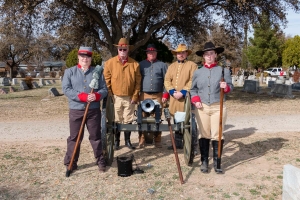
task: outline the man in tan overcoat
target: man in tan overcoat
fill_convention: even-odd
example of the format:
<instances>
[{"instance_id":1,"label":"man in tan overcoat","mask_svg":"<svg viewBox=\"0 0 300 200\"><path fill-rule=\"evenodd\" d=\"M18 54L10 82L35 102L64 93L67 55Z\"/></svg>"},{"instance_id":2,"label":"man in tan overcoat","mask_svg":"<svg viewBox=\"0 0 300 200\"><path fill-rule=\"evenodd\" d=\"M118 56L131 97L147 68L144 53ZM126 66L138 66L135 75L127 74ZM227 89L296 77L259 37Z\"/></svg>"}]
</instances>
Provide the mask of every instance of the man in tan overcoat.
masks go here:
<instances>
[{"instance_id":1,"label":"man in tan overcoat","mask_svg":"<svg viewBox=\"0 0 300 200\"><path fill-rule=\"evenodd\" d=\"M105 67L103 72L107 86L109 95L112 95L114 100L115 118L115 122L118 123L128 124L132 123L134 116L135 104L138 102L141 82L141 77L139 63L134 60L127 55L129 51L131 46L126 38L121 38L118 44L115 44L118 50L118 55L112 58L105 62ZM129 149L136 149L132 145L130 139L131 131L124 131L125 140L125 144ZM115 150L119 150L120 140L120 132L115 133Z\"/></svg>"},{"instance_id":2,"label":"man in tan overcoat","mask_svg":"<svg viewBox=\"0 0 300 200\"><path fill-rule=\"evenodd\" d=\"M197 67L196 63L187 60L187 57L193 52L184 44L179 44L176 50L171 51L173 55L176 55L177 61L173 63L169 66L165 77L164 84L166 89L170 95L170 102L169 107L170 113L174 118L174 115L177 111L184 112L184 107L185 97L188 91L189 92L191 87L193 74ZM175 140L176 148L181 149L183 148L183 134L178 131L175 131ZM173 149L172 145L167 149Z\"/></svg>"}]
</instances>

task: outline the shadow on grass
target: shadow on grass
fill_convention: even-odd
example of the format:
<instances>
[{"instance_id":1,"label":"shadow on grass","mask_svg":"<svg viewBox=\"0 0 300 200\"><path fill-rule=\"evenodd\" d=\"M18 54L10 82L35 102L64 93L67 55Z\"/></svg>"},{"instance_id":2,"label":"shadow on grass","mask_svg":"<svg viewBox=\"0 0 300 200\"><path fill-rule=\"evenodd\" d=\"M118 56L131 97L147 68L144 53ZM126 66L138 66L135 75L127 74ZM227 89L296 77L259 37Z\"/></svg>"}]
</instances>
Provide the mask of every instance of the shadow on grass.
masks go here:
<instances>
[{"instance_id":1,"label":"shadow on grass","mask_svg":"<svg viewBox=\"0 0 300 200\"><path fill-rule=\"evenodd\" d=\"M250 161L253 160L257 159L265 155L270 151L279 151L288 140L283 138L268 138L262 141L257 141L247 144L244 143L240 141L235 141L236 138L240 138L241 137L236 137L237 133L233 135L229 135L228 137L230 142L225 144L224 148L224 152L228 152L233 151L235 152L231 155L229 156L224 156L222 159L222 164L224 171L229 170L234 168L237 166ZM242 137L247 137L248 134L244 134L246 135Z\"/></svg>"}]
</instances>

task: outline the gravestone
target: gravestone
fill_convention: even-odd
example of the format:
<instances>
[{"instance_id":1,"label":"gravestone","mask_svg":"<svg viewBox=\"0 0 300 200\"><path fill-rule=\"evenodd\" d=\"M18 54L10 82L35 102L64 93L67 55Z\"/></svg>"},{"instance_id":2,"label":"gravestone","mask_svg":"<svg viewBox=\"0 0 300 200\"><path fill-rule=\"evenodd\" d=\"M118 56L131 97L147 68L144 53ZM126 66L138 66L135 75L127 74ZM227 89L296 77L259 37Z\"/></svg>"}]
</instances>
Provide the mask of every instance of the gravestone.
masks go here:
<instances>
[{"instance_id":1,"label":"gravestone","mask_svg":"<svg viewBox=\"0 0 300 200\"><path fill-rule=\"evenodd\" d=\"M292 95L292 87L291 85L279 84L275 83L272 87L271 90L270 95L275 96L291 98L294 98L294 95Z\"/></svg>"},{"instance_id":2,"label":"gravestone","mask_svg":"<svg viewBox=\"0 0 300 200\"><path fill-rule=\"evenodd\" d=\"M282 200L299 200L300 198L300 169L289 164L283 166L283 177L282 196Z\"/></svg>"},{"instance_id":3,"label":"gravestone","mask_svg":"<svg viewBox=\"0 0 300 200\"><path fill-rule=\"evenodd\" d=\"M292 86L292 90L300 91L300 83L298 82L299 83L295 83L290 86Z\"/></svg>"},{"instance_id":4,"label":"gravestone","mask_svg":"<svg viewBox=\"0 0 300 200\"><path fill-rule=\"evenodd\" d=\"M266 83L268 86L269 88L269 81L271 81L271 77L266 77Z\"/></svg>"},{"instance_id":5,"label":"gravestone","mask_svg":"<svg viewBox=\"0 0 300 200\"><path fill-rule=\"evenodd\" d=\"M259 82L255 80L245 80L244 83L243 87L243 91L251 93L255 93L259 92Z\"/></svg>"},{"instance_id":6,"label":"gravestone","mask_svg":"<svg viewBox=\"0 0 300 200\"><path fill-rule=\"evenodd\" d=\"M10 86L9 79L6 77L2 78L0 78L0 86Z\"/></svg>"},{"instance_id":7,"label":"gravestone","mask_svg":"<svg viewBox=\"0 0 300 200\"><path fill-rule=\"evenodd\" d=\"M46 81L42 78L40 78L39 81L39 86L43 86L46 85L45 82Z\"/></svg>"},{"instance_id":8,"label":"gravestone","mask_svg":"<svg viewBox=\"0 0 300 200\"><path fill-rule=\"evenodd\" d=\"M291 81L289 80L285 80L284 84L289 85L291 85Z\"/></svg>"},{"instance_id":9,"label":"gravestone","mask_svg":"<svg viewBox=\"0 0 300 200\"><path fill-rule=\"evenodd\" d=\"M242 75L241 74L238 78L237 83L238 81L237 85L239 86L242 86L244 81L244 76Z\"/></svg>"},{"instance_id":10,"label":"gravestone","mask_svg":"<svg viewBox=\"0 0 300 200\"><path fill-rule=\"evenodd\" d=\"M10 86L9 89L10 92L15 92L16 90L14 87Z\"/></svg>"},{"instance_id":11,"label":"gravestone","mask_svg":"<svg viewBox=\"0 0 300 200\"><path fill-rule=\"evenodd\" d=\"M50 96L60 96L60 95L56 88L50 88L48 92Z\"/></svg>"},{"instance_id":12,"label":"gravestone","mask_svg":"<svg viewBox=\"0 0 300 200\"><path fill-rule=\"evenodd\" d=\"M52 82L55 83L57 82L53 79Z\"/></svg>"},{"instance_id":13,"label":"gravestone","mask_svg":"<svg viewBox=\"0 0 300 200\"><path fill-rule=\"evenodd\" d=\"M51 85L52 84L50 80L46 80L45 83L46 81L46 85Z\"/></svg>"},{"instance_id":14,"label":"gravestone","mask_svg":"<svg viewBox=\"0 0 300 200\"><path fill-rule=\"evenodd\" d=\"M7 88L0 88L0 95L7 94L8 93Z\"/></svg>"},{"instance_id":15,"label":"gravestone","mask_svg":"<svg viewBox=\"0 0 300 200\"><path fill-rule=\"evenodd\" d=\"M272 87L275 83L275 81L268 81L268 88L272 88Z\"/></svg>"},{"instance_id":16,"label":"gravestone","mask_svg":"<svg viewBox=\"0 0 300 200\"><path fill-rule=\"evenodd\" d=\"M20 81L20 90L29 90L29 88L25 82L24 81Z\"/></svg>"},{"instance_id":17,"label":"gravestone","mask_svg":"<svg viewBox=\"0 0 300 200\"><path fill-rule=\"evenodd\" d=\"M248 80L255 80L256 78L256 76L254 75L250 75L249 77L248 75Z\"/></svg>"},{"instance_id":18,"label":"gravestone","mask_svg":"<svg viewBox=\"0 0 300 200\"><path fill-rule=\"evenodd\" d=\"M40 87L37 83L37 82L34 81L32 82L33 88L39 88Z\"/></svg>"},{"instance_id":19,"label":"gravestone","mask_svg":"<svg viewBox=\"0 0 300 200\"><path fill-rule=\"evenodd\" d=\"M18 83L18 79L14 78L12 80L12 85L17 85Z\"/></svg>"}]
</instances>

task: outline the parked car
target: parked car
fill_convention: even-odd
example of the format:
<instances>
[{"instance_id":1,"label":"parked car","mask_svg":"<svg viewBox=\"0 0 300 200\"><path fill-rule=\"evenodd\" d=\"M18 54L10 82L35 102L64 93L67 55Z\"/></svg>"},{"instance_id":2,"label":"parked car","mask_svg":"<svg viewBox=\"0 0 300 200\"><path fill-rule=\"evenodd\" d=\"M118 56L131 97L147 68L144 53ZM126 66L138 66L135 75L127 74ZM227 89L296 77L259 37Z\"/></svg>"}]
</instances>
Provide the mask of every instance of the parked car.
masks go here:
<instances>
[{"instance_id":1,"label":"parked car","mask_svg":"<svg viewBox=\"0 0 300 200\"><path fill-rule=\"evenodd\" d=\"M283 68L272 67L274 68L269 68L264 71L264 72L268 73L269 76L286 76L286 72L281 69Z\"/></svg>"}]
</instances>

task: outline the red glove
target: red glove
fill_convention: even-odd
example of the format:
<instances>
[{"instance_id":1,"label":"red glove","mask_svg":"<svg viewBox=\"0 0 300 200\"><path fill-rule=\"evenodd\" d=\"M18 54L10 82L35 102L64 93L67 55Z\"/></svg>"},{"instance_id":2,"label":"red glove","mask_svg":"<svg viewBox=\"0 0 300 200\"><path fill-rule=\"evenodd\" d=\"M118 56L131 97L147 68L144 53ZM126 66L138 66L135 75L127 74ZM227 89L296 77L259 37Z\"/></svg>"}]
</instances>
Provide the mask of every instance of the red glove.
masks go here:
<instances>
[{"instance_id":1,"label":"red glove","mask_svg":"<svg viewBox=\"0 0 300 200\"><path fill-rule=\"evenodd\" d=\"M94 101L100 101L101 96L102 95L96 92L93 94L95 94L96 100Z\"/></svg>"},{"instance_id":2,"label":"red glove","mask_svg":"<svg viewBox=\"0 0 300 200\"><path fill-rule=\"evenodd\" d=\"M81 102L87 102L88 94L83 92L79 94L78 93L78 97Z\"/></svg>"},{"instance_id":3,"label":"red glove","mask_svg":"<svg viewBox=\"0 0 300 200\"><path fill-rule=\"evenodd\" d=\"M168 99L170 95L169 94L168 92L165 92L162 97L163 98L164 98Z\"/></svg>"}]
</instances>

